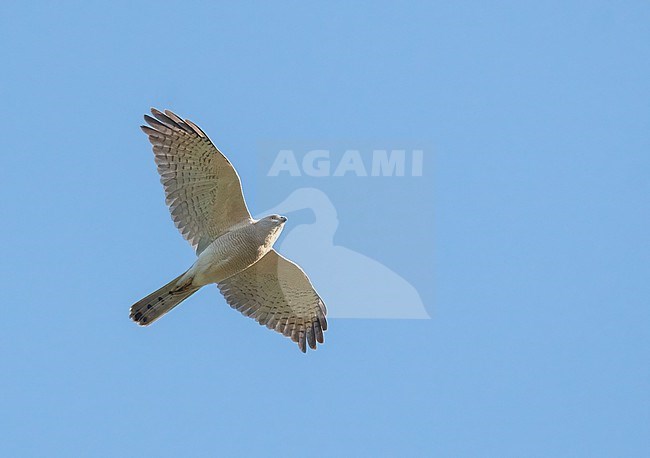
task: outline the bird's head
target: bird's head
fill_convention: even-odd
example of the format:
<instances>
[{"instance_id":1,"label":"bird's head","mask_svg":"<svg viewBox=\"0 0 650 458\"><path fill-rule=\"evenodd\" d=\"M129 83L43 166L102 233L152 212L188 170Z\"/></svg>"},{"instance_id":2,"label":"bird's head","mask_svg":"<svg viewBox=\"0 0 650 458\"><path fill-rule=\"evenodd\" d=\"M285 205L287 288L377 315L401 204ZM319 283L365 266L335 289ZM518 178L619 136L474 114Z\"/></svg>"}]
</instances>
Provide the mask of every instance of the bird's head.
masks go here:
<instances>
[{"instance_id":1,"label":"bird's head","mask_svg":"<svg viewBox=\"0 0 650 458\"><path fill-rule=\"evenodd\" d=\"M268 225L271 226L283 226L284 224L287 220L287 218L283 216L275 214L272 214L261 219L259 222L263 222Z\"/></svg>"},{"instance_id":2,"label":"bird's head","mask_svg":"<svg viewBox=\"0 0 650 458\"><path fill-rule=\"evenodd\" d=\"M255 223L259 228L266 236L266 244L272 245L276 241L280 234L287 219L286 217L275 214L264 217Z\"/></svg>"}]
</instances>

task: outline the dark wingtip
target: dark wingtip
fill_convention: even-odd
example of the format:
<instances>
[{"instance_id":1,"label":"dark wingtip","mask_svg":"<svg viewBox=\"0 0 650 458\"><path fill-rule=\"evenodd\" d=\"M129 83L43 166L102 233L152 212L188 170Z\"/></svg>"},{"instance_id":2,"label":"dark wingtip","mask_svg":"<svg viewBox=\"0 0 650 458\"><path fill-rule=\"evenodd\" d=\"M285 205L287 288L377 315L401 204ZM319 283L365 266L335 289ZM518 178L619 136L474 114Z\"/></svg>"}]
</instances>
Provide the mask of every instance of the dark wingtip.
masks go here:
<instances>
[{"instance_id":1,"label":"dark wingtip","mask_svg":"<svg viewBox=\"0 0 650 458\"><path fill-rule=\"evenodd\" d=\"M143 132L149 136L159 137L163 137L162 133L148 126L141 125L140 127Z\"/></svg>"},{"instance_id":2,"label":"dark wingtip","mask_svg":"<svg viewBox=\"0 0 650 458\"><path fill-rule=\"evenodd\" d=\"M313 324L311 326L307 327L306 334L306 338L308 346L312 349L315 350L317 346L315 336L313 325Z\"/></svg>"},{"instance_id":3,"label":"dark wingtip","mask_svg":"<svg viewBox=\"0 0 650 458\"><path fill-rule=\"evenodd\" d=\"M182 118L170 110L165 109L164 112L164 114L171 118L178 123L180 123L184 122Z\"/></svg>"}]
</instances>

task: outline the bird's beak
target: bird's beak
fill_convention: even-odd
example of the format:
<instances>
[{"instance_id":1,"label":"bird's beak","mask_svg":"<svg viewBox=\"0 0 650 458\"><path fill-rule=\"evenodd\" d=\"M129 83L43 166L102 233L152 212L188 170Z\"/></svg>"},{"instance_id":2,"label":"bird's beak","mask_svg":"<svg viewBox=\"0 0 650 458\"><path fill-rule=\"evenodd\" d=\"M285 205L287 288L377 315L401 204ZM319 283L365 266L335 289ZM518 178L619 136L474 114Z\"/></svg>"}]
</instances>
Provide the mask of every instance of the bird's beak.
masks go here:
<instances>
[{"instance_id":1,"label":"bird's beak","mask_svg":"<svg viewBox=\"0 0 650 458\"><path fill-rule=\"evenodd\" d=\"M283 216L281 216L280 219L281 222L284 223L287 221L287 217Z\"/></svg>"}]
</instances>

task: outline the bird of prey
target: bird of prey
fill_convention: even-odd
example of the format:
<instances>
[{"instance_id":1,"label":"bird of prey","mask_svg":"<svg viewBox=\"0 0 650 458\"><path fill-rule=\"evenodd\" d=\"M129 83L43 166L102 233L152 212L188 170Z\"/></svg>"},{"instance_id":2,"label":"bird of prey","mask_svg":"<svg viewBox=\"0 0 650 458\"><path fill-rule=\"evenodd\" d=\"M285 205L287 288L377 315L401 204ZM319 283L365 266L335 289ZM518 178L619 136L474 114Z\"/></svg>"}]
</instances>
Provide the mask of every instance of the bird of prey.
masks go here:
<instances>
[{"instance_id":1,"label":"bird of prey","mask_svg":"<svg viewBox=\"0 0 650 458\"><path fill-rule=\"evenodd\" d=\"M196 250L197 260L188 270L161 288L132 305L129 317L140 325L146 326L154 322L204 286L215 282L231 308L292 339L304 353L308 346L315 350L318 343L323 343L323 332L327 329L326 306L301 268L275 251L272 246L279 236L287 218L275 214L256 220L251 217L245 202L239 177L234 167L196 124L167 110L163 112L152 108L152 116L144 115L147 126L140 126L152 144L156 163L173 221L183 236Z\"/></svg>"}]
</instances>

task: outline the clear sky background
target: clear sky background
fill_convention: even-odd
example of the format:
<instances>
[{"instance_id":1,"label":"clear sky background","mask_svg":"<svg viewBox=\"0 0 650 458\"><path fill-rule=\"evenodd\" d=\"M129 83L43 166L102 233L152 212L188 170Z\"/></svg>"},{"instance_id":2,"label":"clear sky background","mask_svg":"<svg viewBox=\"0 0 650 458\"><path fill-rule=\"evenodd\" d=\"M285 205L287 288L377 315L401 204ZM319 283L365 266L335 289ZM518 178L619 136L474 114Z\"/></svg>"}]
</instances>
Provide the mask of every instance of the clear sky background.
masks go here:
<instances>
[{"instance_id":1,"label":"clear sky background","mask_svg":"<svg viewBox=\"0 0 650 458\"><path fill-rule=\"evenodd\" d=\"M649 179L650 175L650 7L647 2L587 2L414 2L305 2L141 3L3 2L0 8L1 101L2 317L0 321L0 456L231 456L284 454L290 456L647 456L650 452L650 311ZM332 320L323 348L303 356L293 344L231 311L214 287L204 290L148 330L128 321L128 306L188 266L195 256L175 230L165 207L150 149L138 126L150 106L172 108L200 124L239 168L253 212L265 209L256 199L257 143L270 139L408 139L434 145L433 168L421 189L436 214L425 261L420 250L404 249L402 226L418 223L416 207L389 221L392 237L360 237L352 216L340 220L346 245L389 261L392 256L410 259L409 281L434 286L426 301L432 320Z\"/></svg>"}]
</instances>

